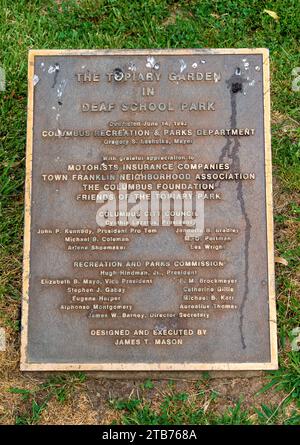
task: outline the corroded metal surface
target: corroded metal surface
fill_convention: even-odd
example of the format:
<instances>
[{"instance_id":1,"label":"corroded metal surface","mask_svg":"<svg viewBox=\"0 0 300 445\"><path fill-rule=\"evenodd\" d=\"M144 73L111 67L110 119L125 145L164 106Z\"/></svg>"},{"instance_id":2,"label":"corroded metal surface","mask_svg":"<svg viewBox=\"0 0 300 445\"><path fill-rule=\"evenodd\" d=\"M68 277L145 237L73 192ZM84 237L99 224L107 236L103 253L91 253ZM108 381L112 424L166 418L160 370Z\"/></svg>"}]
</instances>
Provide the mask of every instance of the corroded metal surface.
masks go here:
<instances>
[{"instance_id":1,"label":"corroded metal surface","mask_svg":"<svg viewBox=\"0 0 300 445\"><path fill-rule=\"evenodd\" d=\"M267 50L237 50L49 51L32 51L29 57L29 89L22 343L21 368L25 370L70 369L109 370L204 370L273 369L277 367L273 256L271 166L269 126L269 87ZM152 192L177 192L181 196L201 194L204 204L204 232L198 236L187 236L183 210L181 224L174 224L175 207L170 207L170 225L137 224L129 219L128 210L133 208L133 200L122 217L120 190L126 184L129 193L143 192L146 202ZM106 192L118 205L109 226L100 225L107 214L101 214L108 202L100 201Z\"/></svg>"}]
</instances>

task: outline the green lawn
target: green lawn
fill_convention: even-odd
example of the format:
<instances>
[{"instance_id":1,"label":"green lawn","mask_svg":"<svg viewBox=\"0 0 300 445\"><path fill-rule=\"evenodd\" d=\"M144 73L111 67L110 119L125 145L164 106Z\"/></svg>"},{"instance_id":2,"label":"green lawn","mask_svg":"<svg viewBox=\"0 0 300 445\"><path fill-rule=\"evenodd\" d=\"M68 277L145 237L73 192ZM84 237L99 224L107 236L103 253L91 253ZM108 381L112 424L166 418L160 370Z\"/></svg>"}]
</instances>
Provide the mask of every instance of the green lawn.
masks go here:
<instances>
[{"instance_id":1,"label":"green lawn","mask_svg":"<svg viewBox=\"0 0 300 445\"><path fill-rule=\"evenodd\" d=\"M291 352L292 329L300 326L299 289L299 222L300 218L299 109L300 91L292 90L293 68L300 67L299 46L300 5L298 0L253 1L235 0L185 0L180 1L164 0L104 0L50 1L0 0L0 66L6 73L6 89L0 93L0 246L0 325L7 330L8 350L0 355L0 389L5 400L0 405L0 423L45 423L53 421L51 403L58 403L61 414L73 419L66 406L91 391L92 378L70 375L52 380L45 376L32 380L18 372L19 327L21 288L24 177L26 126L27 78L27 53L29 48L139 48L266 47L270 49L271 65L272 132L273 163L274 167L275 239L277 255L289 261L287 267L280 263L276 266L279 334L280 370L265 378L265 383L270 382L267 392L253 399L253 405L243 403L245 385L240 382L240 398L218 404L219 392L214 390L215 383L209 379L192 384L182 392L176 383L156 390L162 383L146 381L133 397L118 395L103 401L109 420L127 423L300 423L300 367L299 352ZM264 394L274 396L280 394L277 404L272 406ZM93 411L87 403L83 402L83 412Z\"/></svg>"}]
</instances>

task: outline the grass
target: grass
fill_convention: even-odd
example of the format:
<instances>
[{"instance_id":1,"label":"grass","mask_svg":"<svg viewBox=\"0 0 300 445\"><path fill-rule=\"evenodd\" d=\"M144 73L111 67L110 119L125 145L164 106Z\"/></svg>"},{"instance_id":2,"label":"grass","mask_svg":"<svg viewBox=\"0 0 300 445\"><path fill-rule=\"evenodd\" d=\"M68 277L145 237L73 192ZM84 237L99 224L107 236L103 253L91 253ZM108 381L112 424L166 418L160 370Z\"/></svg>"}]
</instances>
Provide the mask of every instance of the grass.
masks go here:
<instances>
[{"instance_id":1,"label":"grass","mask_svg":"<svg viewBox=\"0 0 300 445\"><path fill-rule=\"evenodd\" d=\"M133 0L126 2L119 0L48 1L44 0L1 0L0 17L0 65L6 71L6 90L0 93L0 284L0 326L5 326L9 348L0 357L1 389L4 401L0 403L0 423L35 423L55 421L55 408L71 422L112 421L117 418L125 423L161 422L230 423L299 423L299 353L291 352L292 330L300 326L299 283L299 187L300 183L299 108L300 92L292 90L293 69L300 66L299 51L299 32L300 10L298 0L249 1L239 0L214 1L210 0ZM195 47L270 47L271 67L272 130L273 163L274 167L275 235L276 254L286 259L289 265L277 264L276 269L280 371L266 375L270 384L265 391L251 398L252 404L242 399L247 387L240 381L240 400L220 402L220 397L212 396L211 389L215 384L210 378L200 384L200 389L204 385L205 393L194 397L195 388L192 383L182 392L176 390L180 385L175 382L172 395L168 384L160 394L159 382L145 381L139 391L146 391L148 400L127 398L101 406L104 413L101 418L93 417L95 410L86 398L76 410L72 404L79 394L87 394L92 400L94 392L87 389L92 380L87 378L87 385L70 383L70 378L53 377L52 384L48 377L31 378L18 372L20 300L21 291L24 175L26 128L27 74L27 51L31 48L191 48ZM265 9L277 12L278 21L266 13ZM101 397L111 400L109 395L100 390ZM278 397L274 406L270 401ZM150 393L155 402L149 401ZM13 386L15 392L7 392Z\"/></svg>"}]
</instances>

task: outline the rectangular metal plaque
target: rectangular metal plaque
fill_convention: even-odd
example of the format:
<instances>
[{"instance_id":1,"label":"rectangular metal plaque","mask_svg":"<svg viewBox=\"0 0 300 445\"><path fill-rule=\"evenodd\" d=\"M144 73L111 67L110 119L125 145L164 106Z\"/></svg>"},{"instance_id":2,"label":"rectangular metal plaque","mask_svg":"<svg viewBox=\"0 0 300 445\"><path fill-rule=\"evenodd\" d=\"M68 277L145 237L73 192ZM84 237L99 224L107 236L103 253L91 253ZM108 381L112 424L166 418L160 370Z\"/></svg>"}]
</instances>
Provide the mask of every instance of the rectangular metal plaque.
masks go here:
<instances>
[{"instance_id":1,"label":"rectangular metal plaque","mask_svg":"<svg viewBox=\"0 0 300 445\"><path fill-rule=\"evenodd\" d=\"M269 77L269 58L267 49L172 50L34 50L29 52L29 85L22 325L21 370L244 370L275 369L277 364L272 211Z\"/></svg>"}]
</instances>

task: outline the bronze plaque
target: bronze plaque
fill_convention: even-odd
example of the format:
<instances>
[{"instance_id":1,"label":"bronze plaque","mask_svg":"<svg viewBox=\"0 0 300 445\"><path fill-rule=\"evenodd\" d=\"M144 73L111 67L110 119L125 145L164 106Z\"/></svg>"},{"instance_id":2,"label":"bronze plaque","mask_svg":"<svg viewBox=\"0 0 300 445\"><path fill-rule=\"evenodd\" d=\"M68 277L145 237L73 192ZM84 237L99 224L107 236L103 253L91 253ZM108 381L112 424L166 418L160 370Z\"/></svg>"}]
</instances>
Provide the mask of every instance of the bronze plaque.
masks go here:
<instances>
[{"instance_id":1,"label":"bronze plaque","mask_svg":"<svg viewBox=\"0 0 300 445\"><path fill-rule=\"evenodd\" d=\"M268 49L184 49L173 50L34 50L29 52L29 88L22 328L21 370L244 370L275 369L277 365L272 212L269 78Z\"/></svg>"}]
</instances>

